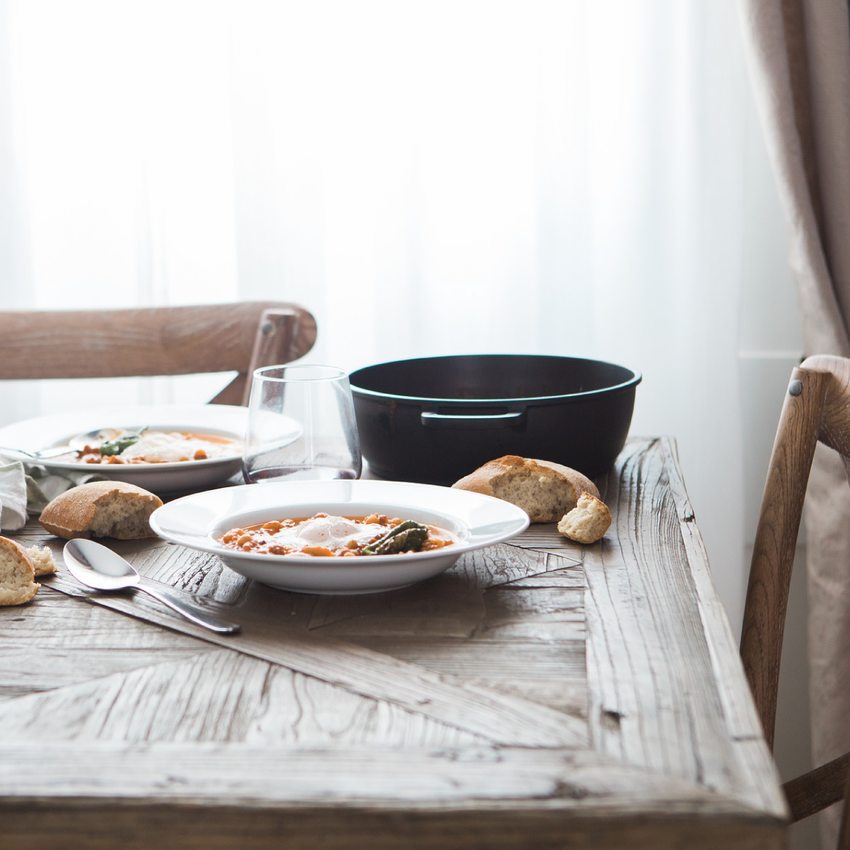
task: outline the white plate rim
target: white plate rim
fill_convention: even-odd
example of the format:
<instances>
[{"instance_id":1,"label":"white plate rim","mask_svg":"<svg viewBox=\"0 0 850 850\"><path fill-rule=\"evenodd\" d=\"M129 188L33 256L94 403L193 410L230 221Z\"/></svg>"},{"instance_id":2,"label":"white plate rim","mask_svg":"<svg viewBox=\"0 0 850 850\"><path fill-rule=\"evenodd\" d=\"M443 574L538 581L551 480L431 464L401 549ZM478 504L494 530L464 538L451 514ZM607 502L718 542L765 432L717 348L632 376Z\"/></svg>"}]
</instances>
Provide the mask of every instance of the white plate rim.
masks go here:
<instances>
[{"instance_id":1,"label":"white plate rim","mask_svg":"<svg viewBox=\"0 0 850 850\"><path fill-rule=\"evenodd\" d=\"M308 570L313 561L305 558L243 552L225 546L209 536L211 529L221 525L227 514L217 513L204 530L191 534L176 533L162 526L163 519L189 505L201 505L229 496L236 499L246 493L250 502L271 499L273 494L349 488L360 498L350 498L352 504L372 502L376 505L398 507L401 517L405 508L424 510L458 520L458 515L450 509L451 504L492 511L494 518L487 524L508 523L503 531L486 534L484 526L467 526L468 536L447 548L396 555L370 556L358 565L376 566L440 558L452 554L460 555L508 540L525 530L530 522L527 514L515 505L488 495L436 485L376 480L337 480L333 481L273 481L220 488L192 494L170 501L154 511L150 518L151 527L158 536L171 542L218 556L261 564L285 564L289 569L303 565ZM394 505L395 498L378 498L383 493L431 495L450 504L448 508L406 504ZM319 559L324 568L337 566L344 571L349 559L329 559ZM289 506L320 503L322 498L316 496L289 501ZM266 510L265 506L257 504L253 509L245 506L228 514L234 517L250 512ZM327 497L324 502L339 503L346 500ZM270 505L268 509L286 510L286 505Z\"/></svg>"},{"instance_id":2,"label":"white plate rim","mask_svg":"<svg viewBox=\"0 0 850 850\"><path fill-rule=\"evenodd\" d=\"M157 428L180 427L198 429L205 428L209 431L230 434L244 442L247 422L247 408L233 405L204 404L188 405L155 404L96 408L45 415L22 420L0 427L0 446L30 451L48 448L85 431L100 427L130 427L138 424L135 419L147 419ZM128 474L186 471L193 469L207 469L241 460L242 450L236 452L202 460L155 463L122 464L121 469ZM35 459L31 462L47 468L79 473L84 472L104 474L116 471L101 465L85 465L48 459ZM46 439L37 436L46 432L53 432L54 436Z\"/></svg>"}]
</instances>

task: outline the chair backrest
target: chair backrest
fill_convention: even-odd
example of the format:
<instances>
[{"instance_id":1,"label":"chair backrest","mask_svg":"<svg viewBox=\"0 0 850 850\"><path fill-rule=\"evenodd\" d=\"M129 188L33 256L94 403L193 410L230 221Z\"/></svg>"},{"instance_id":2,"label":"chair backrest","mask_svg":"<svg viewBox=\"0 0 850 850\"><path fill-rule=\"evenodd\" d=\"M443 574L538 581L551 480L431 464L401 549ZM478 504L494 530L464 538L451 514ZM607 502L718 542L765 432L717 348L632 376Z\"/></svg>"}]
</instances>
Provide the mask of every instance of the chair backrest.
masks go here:
<instances>
[{"instance_id":1,"label":"chair backrest","mask_svg":"<svg viewBox=\"0 0 850 850\"><path fill-rule=\"evenodd\" d=\"M242 302L226 304L110 310L50 311L0 311L0 379L95 378L170 375L236 371L238 376L213 399L214 403L246 404L252 370L261 366L289 362L308 353L316 339L316 324L312 315L300 306L282 302Z\"/></svg>"},{"instance_id":2,"label":"chair backrest","mask_svg":"<svg viewBox=\"0 0 850 850\"><path fill-rule=\"evenodd\" d=\"M781 414L768 470L751 565L742 631L741 654L766 738L773 746L782 641L793 560L808 478L818 440L842 455L850 480L850 360L832 356L813 356L792 372ZM832 789L818 800L817 808L801 805L795 809L795 801L788 795L793 815L805 816L839 799L845 793L847 756L820 769L819 779L830 782ZM844 823L843 828L842 846L850 846L850 833Z\"/></svg>"}]
</instances>

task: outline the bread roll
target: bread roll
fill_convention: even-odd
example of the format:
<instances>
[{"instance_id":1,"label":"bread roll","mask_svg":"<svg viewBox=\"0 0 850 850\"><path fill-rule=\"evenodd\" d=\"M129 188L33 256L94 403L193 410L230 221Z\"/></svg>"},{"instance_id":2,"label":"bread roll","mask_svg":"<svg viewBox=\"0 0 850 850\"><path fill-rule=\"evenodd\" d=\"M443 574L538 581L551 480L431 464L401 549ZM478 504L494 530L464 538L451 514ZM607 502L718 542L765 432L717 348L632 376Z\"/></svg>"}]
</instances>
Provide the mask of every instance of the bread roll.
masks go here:
<instances>
[{"instance_id":1,"label":"bread roll","mask_svg":"<svg viewBox=\"0 0 850 850\"><path fill-rule=\"evenodd\" d=\"M6 606L22 604L31 600L39 590L40 585L34 582L34 566L24 549L17 543L5 537L0 537L0 606Z\"/></svg>"},{"instance_id":2,"label":"bread roll","mask_svg":"<svg viewBox=\"0 0 850 850\"><path fill-rule=\"evenodd\" d=\"M149 524L148 519L152 512L162 505L162 501L152 493L129 483L114 481L100 481L77 486L59 495L46 506L39 517L40 524L48 531L60 537L68 539L79 537L110 537L118 539L137 539L154 536Z\"/></svg>"},{"instance_id":3,"label":"bread roll","mask_svg":"<svg viewBox=\"0 0 850 850\"><path fill-rule=\"evenodd\" d=\"M576 507L565 515L558 524L558 531L566 537L577 542L585 544L591 544L602 538L610 526L611 522L611 514L605 503L592 494L585 492L579 498Z\"/></svg>"},{"instance_id":4,"label":"bread roll","mask_svg":"<svg viewBox=\"0 0 850 850\"><path fill-rule=\"evenodd\" d=\"M473 491L505 500L523 509L529 516L531 522L556 522L566 513L575 507L583 491L599 497L598 490L591 480L577 471L553 462L508 455L503 457L490 461L455 483L452 487Z\"/></svg>"}]
</instances>

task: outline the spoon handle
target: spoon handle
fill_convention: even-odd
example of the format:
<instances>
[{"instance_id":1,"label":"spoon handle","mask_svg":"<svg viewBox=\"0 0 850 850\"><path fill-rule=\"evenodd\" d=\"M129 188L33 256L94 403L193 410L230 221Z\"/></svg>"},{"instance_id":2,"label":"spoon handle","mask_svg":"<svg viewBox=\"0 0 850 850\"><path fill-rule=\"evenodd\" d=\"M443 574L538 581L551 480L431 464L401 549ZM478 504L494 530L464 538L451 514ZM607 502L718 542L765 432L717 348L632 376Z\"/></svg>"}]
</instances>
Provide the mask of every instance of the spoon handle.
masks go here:
<instances>
[{"instance_id":1,"label":"spoon handle","mask_svg":"<svg viewBox=\"0 0 850 850\"><path fill-rule=\"evenodd\" d=\"M19 458L24 462L33 463L58 457L75 451L71 446L66 445L38 451L39 452L30 452L22 449L9 447L0 447L0 454L15 456Z\"/></svg>"},{"instance_id":2,"label":"spoon handle","mask_svg":"<svg viewBox=\"0 0 850 850\"><path fill-rule=\"evenodd\" d=\"M23 461L31 463L38 460L38 457L34 454L20 449L9 447L0 447L0 453L13 457L15 457Z\"/></svg>"},{"instance_id":3,"label":"spoon handle","mask_svg":"<svg viewBox=\"0 0 850 850\"><path fill-rule=\"evenodd\" d=\"M141 590L191 621L215 632L226 634L231 634L240 631L240 624L225 621L209 614L200 608L184 601L164 591L156 590L143 582L136 585L136 589Z\"/></svg>"}]
</instances>

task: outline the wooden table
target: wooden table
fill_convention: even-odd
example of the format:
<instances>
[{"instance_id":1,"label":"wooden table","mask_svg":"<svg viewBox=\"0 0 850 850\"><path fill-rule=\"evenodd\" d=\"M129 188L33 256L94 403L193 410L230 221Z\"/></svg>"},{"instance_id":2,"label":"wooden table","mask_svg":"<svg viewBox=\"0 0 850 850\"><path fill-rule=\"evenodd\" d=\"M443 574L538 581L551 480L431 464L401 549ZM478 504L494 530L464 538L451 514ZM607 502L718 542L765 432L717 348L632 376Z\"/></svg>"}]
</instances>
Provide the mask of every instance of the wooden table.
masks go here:
<instances>
[{"instance_id":1,"label":"wooden table","mask_svg":"<svg viewBox=\"0 0 850 850\"><path fill-rule=\"evenodd\" d=\"M221 638L183 621L141 596L88 596L62 568L29 606L0 609L0 845L4 848L398 848L771 848L783 846L785 810L774 768L764 744L730 631L712 585L706 558L670 439L632 440L601 488L614 513L614 525L602 543L587 547L569 544L548 525L536 525L515 541L466 556L444 576L405 590L375 596L323 597L292 594L253 585L220 565L215 558L156 541L117 545L150 578L204 596L244 625L241 636ZM19 539L49 539L30 527Z\"/></svg>"}]
</instances>

